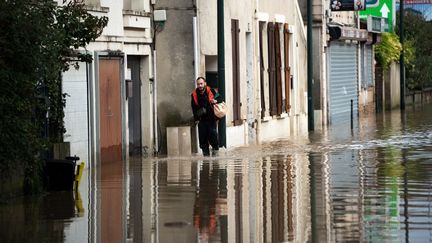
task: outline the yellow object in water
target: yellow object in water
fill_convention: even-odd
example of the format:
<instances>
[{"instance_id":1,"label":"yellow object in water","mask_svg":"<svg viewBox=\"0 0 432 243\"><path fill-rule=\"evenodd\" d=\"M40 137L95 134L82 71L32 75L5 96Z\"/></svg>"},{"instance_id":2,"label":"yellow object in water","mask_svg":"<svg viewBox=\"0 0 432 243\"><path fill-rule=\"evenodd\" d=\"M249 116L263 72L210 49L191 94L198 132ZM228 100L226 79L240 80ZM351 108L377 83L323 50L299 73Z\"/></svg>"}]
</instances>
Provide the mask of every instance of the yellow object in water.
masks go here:
<instances>
[{"instance_id":1,"label":"yellow object in water","mask_svg":"<svg viewBox=\"0 0 432 243\"><path fill-rule=\"evenodd\" d=\"M77 171L75 177L75 190L77 190L79 186L80 181L83 173L84 167L85 166L84 162L81 162L77 167Z\"/></svg>"}]
</instances>

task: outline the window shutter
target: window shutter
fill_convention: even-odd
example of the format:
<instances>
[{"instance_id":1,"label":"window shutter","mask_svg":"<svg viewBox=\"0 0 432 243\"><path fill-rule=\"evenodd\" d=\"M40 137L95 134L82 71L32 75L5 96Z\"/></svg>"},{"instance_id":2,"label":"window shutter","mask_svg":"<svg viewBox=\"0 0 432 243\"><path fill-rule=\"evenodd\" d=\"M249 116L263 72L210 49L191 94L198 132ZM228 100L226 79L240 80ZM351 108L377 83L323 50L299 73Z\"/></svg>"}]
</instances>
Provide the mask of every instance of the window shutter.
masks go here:
<instances>
[{"instance_id":1,"label":"window shutter","mask_svg":"<svg viewBox=\"0 0 432 243\"><path fill-rule=\"evenodd\" d=\"M269 89L270 111L270 115L277 115L277 107L276 86L276 80L275 59L275 51L274 30L274 24L272 23L268 23L268 29L267 33L268 37L268 56L269 56L268 60L269 84Z\"/></svg>"},{"instance_id":2,"label":"window shutter","mask_svg":"<svg viewBox=\"0 0 432 243\"><path fill-rule=\"evenodd\" d=\"M264 74L265 70L263 54L263 36L264 22L259 22L259 42L260 62L260 87L261 111L261 117L263 118L265 115L266 107L265 103L264 86Z\"/></svg>"},{"instance_id":3,"label":"window shutter","mask_svg":"<svg viewBox=\"0 0 432 243\"><path fill-rule=\"evenodd\" d=\"M284 54L285 68L284 72L285 76L285 106L286 112L289 112L291 107L290 102L291 79L290 69L289 56L289 47L290 37L289 33L288 24L284 24Z\"/></svg>"},{"instance_id":4,"label":"window shutter","mask_svg":"<svg viewBox=\"0 0 432 243\"><path fill-rule=\"evenodd\" d=\"M275 40L274 38L275 44L275 66L276 76L275 74L276 80L276 86L275 84L276 91L275 89L277 99L276 104L277 115L280 115L282 112L282 73L281 52L281 44L280 33L280 29L279 25L281 25L277 23L273 26L275 27L274 32Z\"/></svg>"}]
</instances>

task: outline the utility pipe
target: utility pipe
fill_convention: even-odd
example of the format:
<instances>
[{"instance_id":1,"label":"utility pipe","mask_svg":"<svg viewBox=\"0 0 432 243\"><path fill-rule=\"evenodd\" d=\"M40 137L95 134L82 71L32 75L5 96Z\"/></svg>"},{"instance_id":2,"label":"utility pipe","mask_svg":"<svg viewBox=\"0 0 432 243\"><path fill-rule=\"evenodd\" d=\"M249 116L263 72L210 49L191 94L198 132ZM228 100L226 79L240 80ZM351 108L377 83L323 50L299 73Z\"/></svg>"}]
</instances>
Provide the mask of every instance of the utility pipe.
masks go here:
<instances>
[{"instance_id":1,"label":"utility pipe","mask_svg":"<svg viewBox=\"0 0 432 243\"><path fill-rule=\"evenodd\" d=\"M154 121L153 120L154 126L154 130L155 146L154 151L156 155L159 153L159 147L158 128L158 120L157 97L157 71L156 62L157 64L156 55L156 51L154 48L153 53L153 103L154 109L153 107L154 113L154 117L153 115Z\"/></svg>"},{"instance_id":2,"label":"utility pipe","mask_svg":"<svg viewBox=\"0 0 432 243\"><path fill-rule=\"evenodd\" d=\"M261 142L261 112L262 110L260 97L261 91L260 86L260 82L262 82L262 80L260 80L260 74L258 74L259 76L258 78L256 73L255 71L255 75L256 79L254 79L259 81L254 83L257 85L255 86L257 91L255 95L256 95L256 102L257 106L256 121L257 121L256 128L256 144L260 144ZM256 26L255 36L255 40L259 40L259 35L261 35L259 26L260 24L258 19ZM255 0L255 14L259 13L259 0ZM256 63L255 70L260 70L260 62L261 58L259 55L258 60L258 66ZM259 49L257 53L260 53Z\"/></svg>"},{"instance_id":3,"label":"utility pipe","mask_svg":"<svg viewBox=\"0 0 432 243\"><path fill-rule=\"evenodd\" d=\"M198 40L198 33L197 16L193 17L193 35L194 55L194 75L195 79L194 82L194 86L196 89L196 84L195 80L201 75L199 75L200 63L200 56ZM195 130L196 144L198 151L199 149L199 140L197 136L198 134L198 126L195 126Z\"/></svg>"},{"instance_id":4,"label":"utility pipe","mask_svg":"<svg viewBox=\"0 0 432 243\"><path fill-rule=\"evenodd\" d=\"M313 92L313 44L312 21L312 0L307 0L307 60L308 82L307 88L308 92L308 130L313 132L314 128L314 115Z\"/></svg>"}]
</instances>

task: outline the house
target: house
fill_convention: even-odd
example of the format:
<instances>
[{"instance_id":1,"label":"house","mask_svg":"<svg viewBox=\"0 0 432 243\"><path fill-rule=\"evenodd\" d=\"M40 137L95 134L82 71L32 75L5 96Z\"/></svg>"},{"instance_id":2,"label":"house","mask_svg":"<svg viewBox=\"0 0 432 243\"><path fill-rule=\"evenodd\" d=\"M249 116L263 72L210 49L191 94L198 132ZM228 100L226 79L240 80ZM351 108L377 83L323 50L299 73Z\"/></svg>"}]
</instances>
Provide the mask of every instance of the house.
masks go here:
<instances>
[{"instance_id":1,"label":"house","mask_svg":"<svg viewBox=\"0 0 432 243\"><path fill-rule=\"evenodd\" d=\"M86 0L87 11L97 16L107 16L109 21L101 36L94 42L90 43L85 50L79 50L91 55L94 60L90 63L80 63L78 70L73 68L63 74L63 91L68 94L65 109L65 120L66 133L63 138L70 143L71 154L75 154L92 166L96 166L98 161L121 161L130 153L153 148L153 120L151 115L153 110L152 81L152 49L151 8L150 1L123 0L125 1L111 0L104 1L96 0Z\"/></svg>"},{"instance_id":2,"label":"house","mask_svg":"<svg viewBox=\"0 0 432 243\"><path fill-rule=\"evenodd\" d=\"M375 110L376 91L375 80L375 65L373 45L377 42L377 33L368 32L366 26L360 25L360 9L347 9L339 11L331 6L331 0L312 0L313 10L312 14L313 24L313 56L318 57L313 60L314 71L313 75L314 83L314 104L316 127L332 125L350 124L351 119L354 125L358 123L358 114L364 114ZM307 10L306 1L298 1L302 10L303 20L307 20Z\"/></svg>"},{"instance_id":3,"label":"house","mask_svg":"<svg viewBox=\"0 0 432 243\"><path fill-rule=\"evenodd\" d=\"M217 6L216 1L161 1L138 1L134 0L114 1L85 0L89 12L98 16L107 16L109 21L101 36L82 51L91 54L94 60L90 63L81 63L78 69L71 69L63 74L63 91L68 94L65 110L66 141L70 142L71 152L88 161L117 161L124 159L131 154L165 154L167 150L167 140L166 129L170 127L191 126L192 116L190 105L190 93L194 89L196 76L206 76L209 85L218 89ZM289 138L307 133L306 36L299 6L295 1L280 1L225 1L224 11L225 59L225 98L229 111L225 120L226 130L221 131L226 137L225 147L229 148Z\"/></svg>"},{"instance_id":4,"label":"house","mask_svg":"<svg viewBox=\"0 0 432 243\"><path fill-rule=\"evenodd\" d=\"M307 133L307 116L306 35L300 9L296 1L233 1L224 1L225 99L229 111L225 118L226 147L229 148L288 138ZM190 126L192 117L190 92L195 88L195 79L199 76L205 76L208 84L217 90L221 84L218 78L218 60L217 1L198 0L194 1L178 0L176 1L156 1L154 11L163 11L166 16L166 21L158 27L155 36L157 87L157 113L160 132L161 152L166 151L166 127Z\"/></svg>"}]
</instances>

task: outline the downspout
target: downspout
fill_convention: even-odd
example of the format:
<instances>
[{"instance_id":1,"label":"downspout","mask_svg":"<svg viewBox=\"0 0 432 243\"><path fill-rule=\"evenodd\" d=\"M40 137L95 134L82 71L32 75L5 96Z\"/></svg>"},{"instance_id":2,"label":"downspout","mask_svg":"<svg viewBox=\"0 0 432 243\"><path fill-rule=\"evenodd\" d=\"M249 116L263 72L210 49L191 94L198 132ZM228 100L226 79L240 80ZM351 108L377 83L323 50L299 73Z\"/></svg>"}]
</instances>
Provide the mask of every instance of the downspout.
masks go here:
<instances>
[{"instance_id":1,"label":"downspout","mask_svg":"<svg viewBox=\"0 0 432 243\"><path fill-rule=\"evenodd\" d=\"M193 36L194 56L194 76L195 78L194 82L194 86L196 89L196 84L195 80L201 75L199 75L200 63L200 56L198 40L198 33L197 16L193 17ZM199 141L197 136L198 134L198 126L195 125L195 133L197 150L199 150Z\"/></svg>"},{"instance_id":2,"label":"downspout","mask_svg":"<svg viewBox=\"0 0 432 243\"><path fill-rule=\"evenodd\" d=\"M308 130L310 131L314 131L314 113L313 92L313 56L313 41L312 22L313 24L312 17L312 0L307 0L307 65L308 81L307 85L308 107Z\"/></svg>"},{"instance_id":3,"label":"downspout","mask_svg":"<svg viewBox=\"0 0 432 243\"><path fill-rule=\"evenodd\" d=\"M152 14L151 18L152 28L152 40L153 42L151 48L152 46L152 55L153 61L152 65L153 73L153 122L154 144L154 155L157 156L159 152L159 148L158 127L158 122L157 95L157 69L156 64L157 66L156 54L157 56L156 47L156 32L157 32L153 14ZM154 13L154 11L155 3L151 3L151 12Z\"/></svg>"},{"instance_id":4,"label":"downspout","mask_svg":"<svg viewBox=\"0 0 432 243\"><path fill-rule=\"evenodd\" d=\"M154 119L153 124L154 122L154 132L155 144L154 151L156 156L158 155L159 151L159 147L158 128L158 113L157 104L157 71L156 62L157 64L156 57L156 51L155 44L154 42L153 59L153 93Z\"/></svg>"},{"instance_id":5,"label":"downspout","mask_svg":"<svg viewBox=\"0 0 432 243\"><path fill-rule=\"evenodd\" d=\"M257 78L258 82L256 82L256 91L257 89L256 96L257 108L256 119L257 123L256 128L256 143L258 146L261 142L261 114L262 110L260 96L261 92L260 87L260 82L263 80L260 80L260 75L259 73L259 78ZM256 28L255 35L256 33L255 41L259 39L259 35L261 35L259 25L259 19L257 18ZM255 14L259 13L259 0L256 0L255 3L256 4L255 9ZM261 64L260 62L261 58L262 57L258 56L258 67L255 68L255 70L260 70L260 66ZM255 76L257 76L256 73L255 71ZM258 53L260 53L259 50Z\"/></svg>"}]
</instances>

